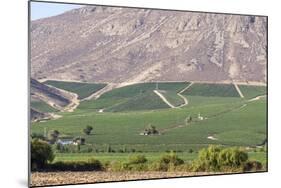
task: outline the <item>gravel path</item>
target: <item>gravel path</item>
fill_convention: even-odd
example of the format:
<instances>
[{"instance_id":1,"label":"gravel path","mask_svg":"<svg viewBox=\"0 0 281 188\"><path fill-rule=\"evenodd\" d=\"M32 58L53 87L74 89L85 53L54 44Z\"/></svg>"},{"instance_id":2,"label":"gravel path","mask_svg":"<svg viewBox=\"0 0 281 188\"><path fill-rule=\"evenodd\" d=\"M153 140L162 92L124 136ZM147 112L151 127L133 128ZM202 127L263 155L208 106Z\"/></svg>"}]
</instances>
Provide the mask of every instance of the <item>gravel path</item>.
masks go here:
<instances>
[{"instance_id":1,"label":"gravel path","mask_svg":"<svg viewBox=\"0 0 281 188\"><path fill-rule=\"evenodd\" d=\"M241 98L244 98L244 96L239 87L236 83L233 83L235 87Z\"/></svg>"},{"instance_id":2,"label":"gravel path","mask_svg":"<svg viewBox=\"0 0 281 188\"><path fill-rule=\"evenodd\" d=\"M155 90L152 91L159 96L162 100L164 102L169 106L172 108L177 108L169 102L165 97L165 96L162 95L159 91Z\"/></svg>"},{"instance_id":3,"label":"gravel path","mask_svg":"<svg viewBox=\"0 0 281 188\"><path fill-rule=\"evenodd\" d=\"M168 101L163 94L161 94L158 90L154 90L154 93L158 95L161 99L164 102L169 106L172 108L180 108L184 106L188 105L188 101L186 97L181 94L182 93L188 89L191 85L193 85L193 82L191 82L191 84L190 84L185 88L176 94L179 96L179 97L183 99L184 103L179 106L175 106Z\"/></svg>"}]
</instances>

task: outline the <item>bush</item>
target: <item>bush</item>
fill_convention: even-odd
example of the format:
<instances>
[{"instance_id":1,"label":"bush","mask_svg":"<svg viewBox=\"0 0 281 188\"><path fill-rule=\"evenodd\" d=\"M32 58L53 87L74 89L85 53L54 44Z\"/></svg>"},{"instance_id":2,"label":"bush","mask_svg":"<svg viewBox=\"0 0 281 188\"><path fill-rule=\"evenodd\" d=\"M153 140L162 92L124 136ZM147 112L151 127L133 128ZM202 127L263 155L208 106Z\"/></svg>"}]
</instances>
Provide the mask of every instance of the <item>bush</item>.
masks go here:
<instances>
[{"instance_id":1,"label":"bush","mask_svg":"<svg viewBox=\"0 0 281 188\"><path fill-rule=\"evenodd\" d=\"M35 139L46 140L45 136L43 134L37 133L32 133L31 135L31 139Z\"/></svg>"},{"instance_id":2,"label":"bush","mask_svg":"<svg viewBox=\"0 0 281 188\"><path fill-rule=\"evenodd\" d=\"M248 154L246 152L242 151L237 148L225 148L227 149L223 149L219 154L218 158L218 162L220 166L238 167L239 167L243 164L248 160Z\"/></svg>"},{"instance_id":3,"label":"bush","mask_svg":"<svg viewBox=\"0 0 281 188\"><path fill-rule=\"evenodd\" d=\"M160 160L153 163L152 164L150 168L150 170L163 171L173 171L179 166L185 163L184 162L184 161L177 156L174 152L171 152L171 153L163 155L160 159Z\"/></svg>"},{"instance_id":4,"label":"bush","mask_svg":"<svg viewBox=\"0 0 281 188\"><path fill-rule=\"evenodd\" d=\"M147 163L147 160L144 155L134 155L129 157L128 162L113 161L108 165L108 170L111 171L147 171L148 167Z\"/></svg>"},{"instance_id":5,"label":"bush","mask_svg":"<svg viewBox=\"0 0 281 188\"><path fill-rule=\"evenodd\" d=\"M93 130L93 127L89 126L87 126L87 127L83 129L83 131L86 135L90 135L92 130Z\"/></svg>"},{"instance_id":6,"label":"bush","mask_svg":"<svg viewBox=\"0 0 281 188\"><path fill-rule=\"evenodd\" d=\"M143 155L133 155L129 157L129 162L127 163L132 164L137 164L146 163L147 161L146 157Z\"/></svg>"},{"instance_id":7,"label":"bush","mask_svg":"<svg viewBox=\"0 0 281 188\"><path fill-rule=\"evenodd\" d=\"M120 149L118 149L118 153L124 153L124 150Z\"/></svg>"},{"instance_id":8,"label":"bush","mask_svg":"<svg viewBox=\"0 0 281 188\"><path fill-rule=\"evenodd\" d=\"M160 160L160 163L168 164L172 164L176 166L180 165L184 163L184 161L177 156L174 152L171 152L171 153L163 155Z\"/></svg>"},{"instance_id":9,"label":"bush","mask_svg":"<svg viewBox=\"0 0 281 188\"><path fill-rule=\"evenodd\" d=\"M155 126L154 126L150 124L146 127L148 128L144 128L146 129L142 132L146 135L152 135L159 134L159 133Z\"/></svg>"},{"instance_id":10,"label":"bush","mask_svg":"<svg viewBox=\"0 0 281 188\"><path fill-rule=\"evenodd\" d=\"M262 164L260 162L256 161L250 161L246 162L243 166L243 171L257 171L262 170Z\"/></svg>"},{"instance_id":11,"label":"bush","mask_svg":"<svg viewBox=\"0 0 281 188\"><path fill-rule=\"evenodd\" d=\"M57 143L55 146L56 150L60 152L62 152L64 150L64 146L60 143Z\"/></svg>"},{"instance_id":12,"label":"bush","mask_svg":"<svg viewBox=\"0 0 281 188\"><path fill-rule=\"evenodd\" d=\"M87 161L75 161L63 162L59 161L49 165L49 169L51 170L66 171L96 171L103 170L103 166L101 162L99 160L93 159L91 159L86 162Z\"/></svg>"},{"instance_id":13,"label":"bush","mask_svg":"<svg viewBox=\"0 0 281 188\"><path fill-rule=\"evenodd\" d=\"M124 171L125 169L125 167L123 166L125 166L122 162L118 161L112 161L108 166L108 170L111 171L116 172L120 171Z\"/></svg>"},{"instance_id":14,"label":"bush","mask_svg":"<svg viewBox=\"0 0 281 188\"><path fill-rule=\"evenodd\" d=\"M44 168L46 166L48 162L52 162L54 158L55 157L51 147L47 142L40 140L36 139L31 141L31 168L32 170L36 170Z\"/></svg>"},{"instance_id":15,"label":"bush","mask_svg":"<svg viewBox=\"0 0 281 188\"><path fill-rule=\"evenodd\" d=\"M223 169L227 169L230 171L232 171L240 168L247 162L248 158L248 154L245 152L236 148L228 148L222 149L221 147L215 146L210 146L207 148L205 148L199 151L198 159L196 159L193 163L193 170L196 171L220 171Z\"/></svg>"},{"instance_id":16,"label":"bush","mask_svg":"<svg viewBox=\"0 0 281 188\"><path fill-rule=\"evenodd\" d=\"M57 140L59 138L60 132L56 130L53 130L49 132L48 135L48 139L51 144L54 144Z\"/></svg>"}]
</instances>

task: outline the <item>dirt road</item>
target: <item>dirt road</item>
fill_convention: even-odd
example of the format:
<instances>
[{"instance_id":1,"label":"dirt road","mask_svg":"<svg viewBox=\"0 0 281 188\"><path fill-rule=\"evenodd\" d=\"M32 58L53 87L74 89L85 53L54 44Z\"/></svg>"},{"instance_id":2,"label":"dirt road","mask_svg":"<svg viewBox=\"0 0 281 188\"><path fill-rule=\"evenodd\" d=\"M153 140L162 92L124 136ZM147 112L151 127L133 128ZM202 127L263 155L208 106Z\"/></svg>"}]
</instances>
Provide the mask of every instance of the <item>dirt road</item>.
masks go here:
<instances>
[{"instance_id":1,"label":"dirt road","mask_svg":"<svg viewBox=\"0 0 281 188\"><path fill-rule=\"evenodd\" d=\"M218 173L195 172L149 172L151 171L145 172L106 172L100 171L102 172L37 172L31 174L31 182L32 186L42 186L63 184L96 183L100 182L121 181L131 180L150 179L154 179L174 177L193 176L203 175L218 174Z\"/></svg>"},{"instance_id":2,"label":"dirt road","mask_svg":"<svg viewBox=\"0 0 281 188\"><path fill-rule=\"evenodd\" d=\"M182 93L188 89L192 84L193 86L193 82L190 84L185 88L176 94L179 96L179 97L183 99L184 103L179 106L175 106L168 101L163 94L161 94L158 90L154 90L154 93L158 95L162 100L164 102L169 106L172 108L180 108L184 106L188 105L188 101L186 97L181 94Z\"/></svg>"},{"instance_id":3,"label":"dirt road","mask_svg":"<svg viewBox=\"0 0 281 188\"><path fill-rule=\"evenodd\" d=\"M177 108L169 102L165 97L166 96L164 96L157 90L153 90L153 92L159 96L162 100L164 102L169 106L172 108Z\"/></svg>"},{"instance_id":4,"label":"dirt road","mask_svg":"<svg viewBox=\"0 0 281 188\"><path fill-rule=\"evenodd\" d=\"M236 83L233 83L235 87L241 98L244 98L244 96L239 87Z\"/></svg>"}]
</instances>

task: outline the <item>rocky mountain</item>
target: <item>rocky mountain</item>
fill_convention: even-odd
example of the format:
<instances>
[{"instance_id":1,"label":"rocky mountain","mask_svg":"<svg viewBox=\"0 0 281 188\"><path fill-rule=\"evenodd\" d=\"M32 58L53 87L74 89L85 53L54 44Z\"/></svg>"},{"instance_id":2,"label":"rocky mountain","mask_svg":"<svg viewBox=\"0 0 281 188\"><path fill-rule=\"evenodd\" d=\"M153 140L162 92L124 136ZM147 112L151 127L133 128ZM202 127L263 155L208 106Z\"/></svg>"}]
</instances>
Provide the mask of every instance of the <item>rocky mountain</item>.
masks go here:
<instances>
[{"instance_id":1,"label":"rocky mountain","mask_svg":"<svg viewBox=\"0 0 281 188\"><path fill-rule=\"evenodd\" d=\"M172 11L95 6L88 6L72 10L60 15L32 21L30 26L31 36L31 76L39 80L46 79L71 80L83 81L117 83L130 83L150 81L237 81L244 82L248 81L261 82L266 82L267 52L267 18L260 16L251 16Z\"/></svg>"}]
</instances>

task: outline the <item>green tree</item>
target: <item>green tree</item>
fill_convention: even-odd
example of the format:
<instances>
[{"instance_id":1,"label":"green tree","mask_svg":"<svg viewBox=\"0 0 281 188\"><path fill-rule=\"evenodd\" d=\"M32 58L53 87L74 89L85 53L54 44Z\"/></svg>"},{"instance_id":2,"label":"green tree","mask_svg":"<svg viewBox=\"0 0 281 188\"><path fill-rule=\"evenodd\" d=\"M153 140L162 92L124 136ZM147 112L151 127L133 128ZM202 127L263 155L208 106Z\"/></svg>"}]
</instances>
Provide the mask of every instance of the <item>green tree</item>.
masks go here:
<instances>
[{"instance_id":1,"label":"green tree","mask_svg":"<svg viewBox=\"0 0 281 188\"><path fill-rule=\"evenodd\" d=\"M51 130L53 131L49 131L48 134L48 139L52 145L53 144L57 141L57 140L60 134L60 132L56 130Z\"/></svg>"},{"instance_id":2,"label":"green tree","mask_svg":"<svg viewBox=\"0 0 281 188\"><path fill-rule=\"evenodd\" d=\"M145 133L149 135L158 134L159 133L155 126L154 126L150 124L149 124L145 130L144 129L144 133Z\"/></svg>"},{"instance_id":3,"label":"green tree","mask_svg":"<svg viewBox=\"0 0 281 188\"><path fill-rule=\"evenodd\" d=\"M86 135L90 135L92 130L93 130L93 127L91 126L87 126L87 127L83 129L83 131Z\"/></svg>"},{"instance_id":4,"label":"green tree","mask_svg":"<svg viewBox=\"0 0 281 188\"><path fill-rule=\"evenodd\" d=\"M46 142L38 139L34 139L31 143L31 164L32 170L41 169L45 167L48 162L52 162L55 156L50 145Z\"/></svg>"},{"instance_id":5,"label":"green tree","mask_svg":"<svg viewBox=\"0 0 281 188\"><path fill-rule=\"evenodd\" d=\"M224 169L234 170L240 168L242 168L244 165L248 160L248 154L240 149L235 147L228 148L224 148L217 146L213 146L213 145L206 148L204 148L199 151L198 157L193 163L193 167L195 171L220 171Z\"/></svg>"},{"instance_id":6,"label":"green tree","mask_svg":"<svg viewBox=\"0 0 281 188\"><path fill-rule=\"evenodd\" d=\"M46 139L43 134L37 133L32 133L31 136L32 139L37 139L46 140Z\"/></svg>"}]
</instances>

